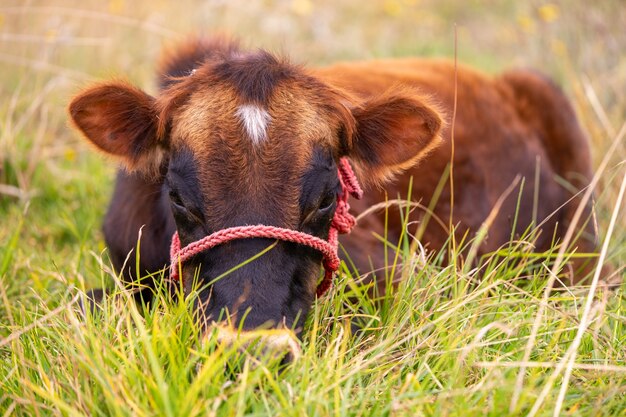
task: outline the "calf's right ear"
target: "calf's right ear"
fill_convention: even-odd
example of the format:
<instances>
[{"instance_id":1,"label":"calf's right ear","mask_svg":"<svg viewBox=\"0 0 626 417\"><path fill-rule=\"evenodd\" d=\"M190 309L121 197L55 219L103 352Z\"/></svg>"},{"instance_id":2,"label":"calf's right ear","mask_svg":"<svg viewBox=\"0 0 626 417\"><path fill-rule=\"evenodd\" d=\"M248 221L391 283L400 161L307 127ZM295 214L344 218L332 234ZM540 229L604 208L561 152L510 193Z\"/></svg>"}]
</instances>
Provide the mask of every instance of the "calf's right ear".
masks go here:
<instances>
[{"instance_id":1,"label":"calf's right ear","mask_svg":"<svg viewBox=\"0 0 626 417\"><path fill-rule=\"evenodd\" d=\"M160 164L165 144L160 142L157 137L158 125L158 115L155 104L155 99L141 90L129 84L121 82L111 82L91 87L75 97L69 105L69 113L73 123L85 136L92 143L98 148L108 154L120 159L129 170L144 171L150 171Z\"/></svg>"}]
</instances>

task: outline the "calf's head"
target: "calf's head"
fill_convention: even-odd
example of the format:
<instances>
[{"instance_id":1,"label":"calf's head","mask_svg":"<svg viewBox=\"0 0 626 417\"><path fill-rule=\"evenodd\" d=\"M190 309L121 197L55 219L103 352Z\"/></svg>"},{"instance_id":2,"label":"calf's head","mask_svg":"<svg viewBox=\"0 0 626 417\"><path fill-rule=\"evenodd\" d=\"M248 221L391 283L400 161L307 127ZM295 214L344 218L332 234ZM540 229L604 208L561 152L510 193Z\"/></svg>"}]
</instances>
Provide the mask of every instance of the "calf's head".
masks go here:
<instances>
[{"instance_id":1,"label":"calf's head","mask_svg":"<svg viewBox=\"0 0 626 417\"><path fill-rule=\"evenodd\" d=\"M74 124L99 149L118 158L128 169L162 177L163 191L169 195L171 210L183 246L219 230L235 226L260 224L298 230L326 240L340 190L336 161L344 156L350 159L363 183L379 183L412 164L437 142L441 121L437 112L416 91L396 88L366 99L359 99L268 53L257 52L248 54L234 54L205 62L188 76L174 79L155 98L124 82L111 82L93 86L74 98L68 109ZM182 277L187 284L196 276L204 286L199 297L198 310L203 320L216 321L226 317L245 330L264 326L297 328L312 304L319 275L322 255L313 249L293 243L260 238L249 238L227 242L197 255L182 265ZM226 272L271 246L266 253L218 280Z\"/></svg>"}]
</instances>

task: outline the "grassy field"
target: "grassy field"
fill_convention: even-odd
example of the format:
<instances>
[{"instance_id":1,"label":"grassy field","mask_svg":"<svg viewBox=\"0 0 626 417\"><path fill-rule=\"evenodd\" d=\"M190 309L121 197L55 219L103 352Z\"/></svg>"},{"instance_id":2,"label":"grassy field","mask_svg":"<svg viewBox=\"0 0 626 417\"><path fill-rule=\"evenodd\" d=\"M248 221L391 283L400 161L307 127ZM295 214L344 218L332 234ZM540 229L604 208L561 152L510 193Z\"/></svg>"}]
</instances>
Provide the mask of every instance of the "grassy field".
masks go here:
<instances>
[{"instance_id":1,"label":"grassy field","mask_svg":"<svg viewBox=\"0 0 626 417\"><path fill-rule=\"evenodd\" d=\"M77 134L68 128L65 107L71 96L90 81L113 76L125 78L153 92L153 65L161 47L190 32L228 32L238 35L248 44L286 52L296 61L319 65L334 60L406 55L453 56L455 26L458 33L458 58L491 73L511 66L539 68L559 81L572 99L592 143L599 180L595 194L597 222L607 261L623 273L626 262L626 219L619 194L626 171L626 30L626 5L620 0L577 1L403 0L366 1L360 0L177 1L3 0L0 4L0 416L90 415L185 416L205 415L436 416L513 415L626 416L626 284L611 292L593 284L550 292L549 265L533 269L511 259L486 260L481 270L463 266L463 260L452 253L453 267L445 267L400 245L397 259L403 263L405 278L399 288L376 303L364 296L357 277L345 271L330 294L317 302L305 328L302 359L285 371L269 358L261 363L208 337L202 344L189 313L192 299L170 302L161 295L149 311L140 311L124 291L97 317L81 317L76 302L81 291L115 282L99 228L116 167L82 143ZM364 332L352 335L350 322L364 323Z\"/></svg>"}]
</instances>

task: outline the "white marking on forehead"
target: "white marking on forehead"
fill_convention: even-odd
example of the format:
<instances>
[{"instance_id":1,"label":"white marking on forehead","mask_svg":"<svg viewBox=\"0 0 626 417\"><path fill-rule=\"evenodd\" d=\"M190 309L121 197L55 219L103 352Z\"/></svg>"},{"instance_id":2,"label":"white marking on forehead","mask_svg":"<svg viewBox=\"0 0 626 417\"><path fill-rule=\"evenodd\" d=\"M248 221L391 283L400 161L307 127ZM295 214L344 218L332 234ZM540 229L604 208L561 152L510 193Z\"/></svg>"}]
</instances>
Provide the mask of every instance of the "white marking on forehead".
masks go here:
<instances>
[{"instance_id":1,"label":"white marking on forehead","mask_svg":"<svg viewBox=\"0 0 626 417\"><path fill-rule=\"evenodd\" d=\"M266 139L267 135L266 131L268 123L270 122L271 118L267 111L253 104L246 104L241 106L237 109L236 114L242 122L244 127L253 143L257 145L262 141Z\"/></svg>"}]
</instances>

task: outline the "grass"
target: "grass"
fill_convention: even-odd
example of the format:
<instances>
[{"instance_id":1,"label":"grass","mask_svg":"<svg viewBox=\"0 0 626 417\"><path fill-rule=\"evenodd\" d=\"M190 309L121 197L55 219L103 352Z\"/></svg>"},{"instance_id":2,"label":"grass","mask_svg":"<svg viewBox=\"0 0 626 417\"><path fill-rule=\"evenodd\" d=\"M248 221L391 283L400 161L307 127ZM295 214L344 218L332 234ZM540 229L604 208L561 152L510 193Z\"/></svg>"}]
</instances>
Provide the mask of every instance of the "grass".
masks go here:
<instances>
[{"instance_id":1,"label":"grass","mask_svg":"<svg viewBox=\"0 0 626 417\"><path fill-rule=\"evenodd\" d=\"M373 301L347 265L332 292L315 304L305 327L302 356L296 366L284 370L271 357L262 362L219 344L213 335L202 341L190 315L191 298L173 302L161 293L149 311L141 311L123 290L96 316L82 317L77 309L77 295L85 289L115 283L99 229L115 168L84 145L67 126L64 108L71 95L89 80L122 75L151 91L153 64L161 45L192 29L236 32L255 45L287 50L299 62L322 63L335 60L411 54L453 56L453 23L458 24L459 58L491 73L509 66L534 66L558 79L570 95L592 143L595 167L602 167L594 199L599 233L606 246L607 261L623 271L626 260L626 226L619 192L625 174L626 142L620 134L626 120L626 35L622 29L626 11L619 1L598 1L591 7L580 2L517 2L402 0L365 3L361 1L207 2L124 1L64 0L52 3L7 1L0 6L0 289L0 415L337 415L443 415L530 415L614 416L626 415L626 284L613 291L588 285L550 292L552 263L537 265L524 242L514 242L473 269L456 253L449 254L452 267L441 264L442 254L424 254L409 237L397 243L397 266L404 277L396 290ZM352 322L362 326L363 332L352 333ZM552 260L560 250L554 246Z\"/></svg>"}]
</instances>

